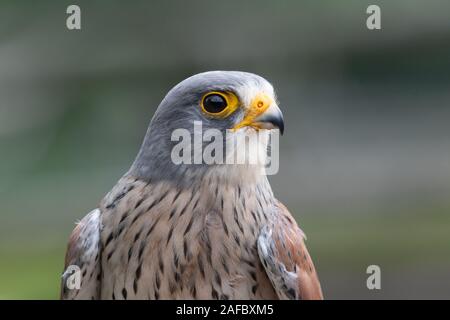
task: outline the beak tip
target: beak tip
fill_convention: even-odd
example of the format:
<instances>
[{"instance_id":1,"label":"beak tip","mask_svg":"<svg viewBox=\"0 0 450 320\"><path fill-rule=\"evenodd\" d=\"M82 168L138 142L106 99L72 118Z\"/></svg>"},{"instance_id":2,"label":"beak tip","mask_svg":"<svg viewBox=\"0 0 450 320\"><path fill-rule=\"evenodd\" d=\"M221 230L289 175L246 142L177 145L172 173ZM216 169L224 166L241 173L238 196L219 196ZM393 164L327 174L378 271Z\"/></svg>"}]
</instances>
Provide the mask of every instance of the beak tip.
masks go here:
<instances>
[{"instance_id":1,"label":"beak tip","mask_svg":"<svg viewBox=\"0 0 450 320\"><path fill-rule=\"evenodd\" d=\"M284 133L284 121L282 118L280 122L279 123L279 127L278 125L280 133L282 136Z\"/></svg>"},{"instance_id":2,"label":"beak tip","mask_svg":"<svg viewBox=\"0 0 450 320\"><path fill-rule=\"evenodd\" d=\"M263 122L270 123L270 127L274 129L278 129L281 135L283 135L285 127L284 124L284 120L283 116L281 112L279 112L276 114L267 115L262 119L260 120Z\"/></svg>"},{"instance_id":3,"label":"beak tip","mask_svg":"<svg viewBox=\"0 0 450 320\"><path fill-rule=\"evenodd\" d=\"M283 135L285 127L284 124L284 120L283 116L280 111L280 114L276 122L276 125L279 129L281 135Z\"/></svg>"},{"instance_id":4,"label":"beak tip","mask_svg":"<svg viewBox=\"0 0 450 320\"><path fill-rule=\"evenodd\" d=\"M260 115L255 118L251 119L250 123L254 123L258 125L259 128L268 129L278 129L281 135L283 135L285 127L284 122L284 118L282 113L278 106L273 105L266 111Z\"/></svg>"}]
</instances>

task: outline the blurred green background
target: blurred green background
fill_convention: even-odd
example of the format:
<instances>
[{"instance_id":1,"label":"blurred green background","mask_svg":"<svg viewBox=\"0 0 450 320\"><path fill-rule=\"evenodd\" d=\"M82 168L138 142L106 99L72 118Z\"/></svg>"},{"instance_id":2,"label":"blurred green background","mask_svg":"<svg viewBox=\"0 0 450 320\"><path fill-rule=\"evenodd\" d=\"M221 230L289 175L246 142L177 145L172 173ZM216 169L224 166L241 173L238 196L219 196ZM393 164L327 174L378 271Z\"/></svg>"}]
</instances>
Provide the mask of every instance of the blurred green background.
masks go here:
<instances>
[{"instance_id":1,"label":"blurred green background","mask_svg":"<svg viewBox=\"0 0 450 320\"><path fill-rule=\"evenodd\" d=\"M286 119L286 132L281 141L280 173L270 179L277 197L289 207L308 236L307 244L316 263L326 299L450 298L450 1L293 1L184 1L173 1L0 1L0 299L57 299L66 243L75 222L92 209L128 168L135 156L153 112L167 91L176 83L192 74L208 70L241 70L259 73L274 84ZM75 2L82 9L82 31L69 31L66 27L66 7ZM366 8L370 3L381 6L382 30L370 31L366 28ZM382 267L381 290L366 289L366 267L372 263Z\"/></svg>"}]
</instances>

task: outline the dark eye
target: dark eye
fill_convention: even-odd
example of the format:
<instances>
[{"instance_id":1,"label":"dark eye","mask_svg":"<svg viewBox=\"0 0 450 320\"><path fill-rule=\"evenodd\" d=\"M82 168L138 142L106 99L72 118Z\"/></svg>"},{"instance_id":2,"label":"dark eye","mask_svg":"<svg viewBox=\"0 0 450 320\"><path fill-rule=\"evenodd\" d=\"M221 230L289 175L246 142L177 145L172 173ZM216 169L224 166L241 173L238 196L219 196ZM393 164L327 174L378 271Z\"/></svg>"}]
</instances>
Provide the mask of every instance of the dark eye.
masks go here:
<instances>
[{"instance_id":1,"label":"dark eye","mask_svg":"<svg viewBox=\"0 0 450 320\"><path fill-rule=\"evenodd\" d=\"M227 102L225 98L219 94L210 94L205 97L203 101L203 106L204 110L210 113L219 113L224 110L227 106Z\"/></svg>"}]
</instances>

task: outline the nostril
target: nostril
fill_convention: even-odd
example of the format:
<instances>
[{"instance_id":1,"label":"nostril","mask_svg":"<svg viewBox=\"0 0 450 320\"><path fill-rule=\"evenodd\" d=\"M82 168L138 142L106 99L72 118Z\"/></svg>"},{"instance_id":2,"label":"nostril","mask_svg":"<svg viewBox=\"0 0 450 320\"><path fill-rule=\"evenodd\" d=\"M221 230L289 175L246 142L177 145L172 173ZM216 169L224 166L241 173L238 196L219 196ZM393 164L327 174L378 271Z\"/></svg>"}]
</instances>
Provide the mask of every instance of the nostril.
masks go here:
<instances>
[{"instance_id":1,"label":"nostril","mask_svg":"<svg viewBox=\"0 0 450 320\"><path fill-rule=\"evenodd\" d=\"M259 108L262 108L264 106L264 102L263 101L259 101L257 104L258 109Z\"/></svg>"}]
</instances>

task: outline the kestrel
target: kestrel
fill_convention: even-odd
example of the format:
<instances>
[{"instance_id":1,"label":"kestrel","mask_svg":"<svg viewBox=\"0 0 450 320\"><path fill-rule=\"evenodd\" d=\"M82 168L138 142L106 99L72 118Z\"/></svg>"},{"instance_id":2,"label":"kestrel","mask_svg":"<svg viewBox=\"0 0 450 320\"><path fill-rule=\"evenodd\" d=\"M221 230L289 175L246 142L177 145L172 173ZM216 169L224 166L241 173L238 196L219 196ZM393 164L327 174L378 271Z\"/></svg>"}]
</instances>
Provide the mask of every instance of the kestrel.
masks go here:
<instances>
[{"instance_id":1,"label":"kestrel","mask_svg":"<svg viewBox=\"0 0 450 320\"><path fill-rule=\"evenodd\" d=\"M285 206L275 198L266 175L261 174L262 163L175 163L173 156L174 146L179 142L173 139L173 133L179 128L195 135L193 122L201 122L203 130L214 129L216 133L224 133L224 142L234 135L257 134L274 129L284 130L282 114L277 104L273 87L267 80L255 74L231 71L213 71L194 75L175 86L163 99L151 121L140 150L132 166L100 203L98 207L83 218L77 225L71 235L65 259L65 271L62 278L61 299L322 299L322 291L313 263L304 243L304 235ZM250 142L250 152L267 152L267 139ZM66 285L73 272L73 265L79 272L81 286L73 288ZM233 151L239 153L242 146L238 143ZM191 155L199 154L196 145Z\"/></svg>"}]
</instances>

